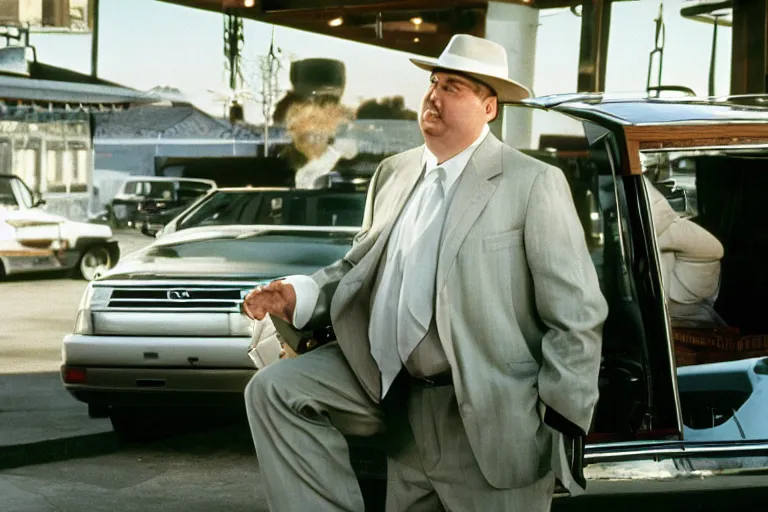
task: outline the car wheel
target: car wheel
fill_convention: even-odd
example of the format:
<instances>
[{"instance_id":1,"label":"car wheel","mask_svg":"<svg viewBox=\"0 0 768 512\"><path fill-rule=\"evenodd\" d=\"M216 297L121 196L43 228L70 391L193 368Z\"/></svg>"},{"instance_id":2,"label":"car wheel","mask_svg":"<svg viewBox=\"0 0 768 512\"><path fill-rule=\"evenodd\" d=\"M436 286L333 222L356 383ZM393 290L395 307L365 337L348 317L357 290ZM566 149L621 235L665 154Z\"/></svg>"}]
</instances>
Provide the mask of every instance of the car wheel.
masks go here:
<instances>
[{"instance_id":1,"label":"car wheel","mask_svg":"<svg viewBox=\"0 0 768 512\"><path fill-rule=\"evenodd\" d=\"M110 269L112 265L110 253L105 245L94 245L87 248L80 257L77 268L78 275L89 282L99 277Z\"/></svg>"}]
</instances>

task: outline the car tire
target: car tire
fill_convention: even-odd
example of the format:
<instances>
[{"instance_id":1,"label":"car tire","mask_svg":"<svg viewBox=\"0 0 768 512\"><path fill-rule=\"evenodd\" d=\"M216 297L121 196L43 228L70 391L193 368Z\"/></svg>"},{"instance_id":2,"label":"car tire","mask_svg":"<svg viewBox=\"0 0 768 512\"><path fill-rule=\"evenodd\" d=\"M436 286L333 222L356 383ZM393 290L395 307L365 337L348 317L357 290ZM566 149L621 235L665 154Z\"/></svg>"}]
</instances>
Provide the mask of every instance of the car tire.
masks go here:
<instances>
[{"instance_id":1,"label":"car tire","mask_svg":"<svg viewBox=\"0 0 768 512\"><path fill-rule=\"evenodd\" d=\"M121 440L132 442L147 442L159 439L167 435L167 427L160 416L152 413L152 411L140 408L112 408L109 414L110 421L114 431Z\"/></svg>"},{"instance_id":2,"label":"car tire","mask_svg":"<svg viewBox=\"0 0 768 512\"><path fill-rule=\"evenodd\" d=\"M79 257L75 270L76 276L89 281L93 281L112 267L112 257L107 246L103 244L95 244L87 247Z\"/></svg>"},{"instance_id":3,"label":"car tire","mask_svg":"<svg viewBox=\"0 0 768 512\"><path fill-rule=\"evenodd\" d=\"M129 442L148 442L160 440L171 436L216 428L229 423L234 419L242 417L242 411L219 410L215 409L202 410L194 407L190 408L176 407L168 408L133 406L112 406L109 412L109 417L114 431L121 440Z\"/></svg>"}]
</instances>

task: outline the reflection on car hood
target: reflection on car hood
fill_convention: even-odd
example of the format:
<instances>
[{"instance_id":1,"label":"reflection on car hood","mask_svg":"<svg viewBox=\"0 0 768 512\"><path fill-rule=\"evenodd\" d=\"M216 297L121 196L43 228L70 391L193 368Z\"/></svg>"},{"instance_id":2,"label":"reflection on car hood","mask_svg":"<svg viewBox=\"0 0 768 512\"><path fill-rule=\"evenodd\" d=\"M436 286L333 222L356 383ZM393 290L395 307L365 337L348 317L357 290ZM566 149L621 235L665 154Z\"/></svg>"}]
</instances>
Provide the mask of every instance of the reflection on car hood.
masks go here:
<instances>
[{"instance_id":1,"label":"reflection on car hood","mask_svg":"<svg viewBox=\"0 0 768 512\"><path fill-rule=\"evenodd\" d=\"M342 230L331 238L326 229L315 229L310 232L294 233L296 229L276 230L274 225L261 230L258 226L227 226L221 229L187 230L169 235L126 257L102 279L121 280L168 278L199 279L265 279L294 274L309 274L340 259L351 246L353 233Z\"/></svg>"},{"instance_id":2,"label":"reflection on car hood","mask_svg":"<svg viewBox=\"0 0 768 512\"><path fill-rule=\"evenodd\" d=\"M353 236L361 228L338 227L334 228L306 226L252 225L223 225L225 226L188 228L164 235L149 247L161 245L170 246L190 242L217 239L230 239L247 237L251 235L278 231L283 232L293 231L326 233L330 231L349 234Z\"/></svg>"},{"instance_id":3,"label":"reflection on car hood","mask_svg":"<svg viewBox=\"0 0 768 512\"><path fill-rule=\"evenodd\" d=\"M268 279L296 274L311 274L321 266L278 265L272 264L256 264L244 262L235 263L221 259L197 259L154 258L152 259L142 259L124 260L104 276L101 280L141 280L146 279L169 278L211 280L209 279L237 280Z\"/></svg>"}]
</instances>

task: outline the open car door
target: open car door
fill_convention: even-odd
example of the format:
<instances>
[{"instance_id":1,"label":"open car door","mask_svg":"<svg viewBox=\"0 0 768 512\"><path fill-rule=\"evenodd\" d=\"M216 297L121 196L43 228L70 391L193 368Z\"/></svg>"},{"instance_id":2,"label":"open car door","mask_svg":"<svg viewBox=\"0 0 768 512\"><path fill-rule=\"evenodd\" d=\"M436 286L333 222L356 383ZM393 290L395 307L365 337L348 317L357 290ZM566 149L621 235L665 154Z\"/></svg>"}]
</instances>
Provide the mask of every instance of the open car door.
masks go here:
<instances>
[{"instance_id":1,"label":"open car door","mask_svg":"<svg viewBox=\"0 0 768 512\"><path fill-rule=\"evenodd\" d=\"M761 307L768 282L768 245L761 251L768 213L763 211L768 188L768 111L726 98L720 101L685 98L673 101L645 99L609 99L597 94L580 97L546 98L537 105L549 110L545 114L565 114L582 125L584 137L576 144L573 137L542 136L531 153L560 167L569 179L575 203L610 312L604 326L599 401L588 437L574 441L571 462L574 477L583 481L585 464L633 460L686 459L687 468L697 468L697 461L708 459L708 468L718 467L718 460L768 454L768 419L762 396L768 396L768 358L768 323ZM667 228L671 223L695 237L690 247L670 245ZM665 225L655 208L653 198L661 192L672 216ZM719 249L697 254L706 241ZM764 464L768 459L753 458L754 464ZM695 255L686 260L686 251Z\"/></svg>"}]
</instances>

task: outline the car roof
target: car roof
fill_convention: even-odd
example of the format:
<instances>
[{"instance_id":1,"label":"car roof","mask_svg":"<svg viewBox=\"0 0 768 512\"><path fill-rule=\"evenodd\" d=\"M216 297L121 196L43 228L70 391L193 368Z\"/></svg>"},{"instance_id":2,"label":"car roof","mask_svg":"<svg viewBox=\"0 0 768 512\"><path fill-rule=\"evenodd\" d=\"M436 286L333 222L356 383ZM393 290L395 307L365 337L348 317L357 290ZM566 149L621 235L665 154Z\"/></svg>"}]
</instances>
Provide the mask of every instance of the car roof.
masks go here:
<instances>
[{"instance_id":1,"label":"car roof","mask_svg":"<svg viewBox=\"0 0 768 512\"><path fill-rule=\"evenodd\" d=\"M635 125L721 123L726 122L759 123L768 123L768 95L749 95L718 97L701 97L689 96L670 98L657 98L628 94L587 93L560 94L523 100L520 104L558 111L581 118L599 120L606 124Z\"/></svg>"}]
</instances>

